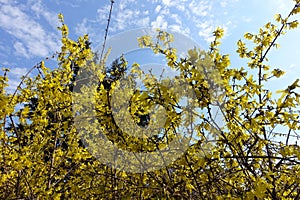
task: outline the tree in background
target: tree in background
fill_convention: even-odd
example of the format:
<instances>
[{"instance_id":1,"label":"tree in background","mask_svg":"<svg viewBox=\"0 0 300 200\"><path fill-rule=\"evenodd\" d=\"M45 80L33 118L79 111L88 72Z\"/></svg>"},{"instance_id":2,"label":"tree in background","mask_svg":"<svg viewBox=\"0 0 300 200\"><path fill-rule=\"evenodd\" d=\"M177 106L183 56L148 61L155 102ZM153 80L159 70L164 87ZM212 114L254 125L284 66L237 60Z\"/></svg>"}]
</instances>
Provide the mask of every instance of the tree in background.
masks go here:
<instances>
[{"instance_id":1,"label":"tree in background","mask_svg":"<svg viewBox=\"0 0 300 200\"><path fill-rule=\"evenodd\" d=\"M179 78L186 81L195 93L194 106L200 109L199 120L191 122L195 125L192 131L197 135L192 144L184 154L173 163L158 170L135 174L112 168L101 163L87 151L87 146L82 144L79 130L74 125L74 110L76 106L72 100L74 93L74 86L80 89L85 89L76 78L81 71L95 76L97 85L95 106L97 113L97 118L107 137L120 148L135 152L152 151L168 145L176 135L181 134L177 128L183 120L180 116L183 111L178 111L179 98L165 87L171 80L160 83L151 75L144 81L146 89L135 91L132 96L129 110L133 119L141 127L149 126L149 112L151 105L159 104L166 108L168 116L161 135L138 139L121 130L114 120L110 103L112 92L118 85L123 75L128 69L126 59L122 57L115 61L109 69L105 69L105 58L100 62L96 62L96 55L92 53L87 34L75 41L68 38L68 28L63 22L63 16L59 15L61 21L62 43L61 52L57 54L58 68L53 70L47 69L43 61L31 70L39 70L40 74L32 78L25 76L14 94L8 94L4 91L7 86L7 69L0 78L0 121L1 125L0 136L0 199L192 199L300 199L300 148L292 139L300 130L299 112L300 94L295 90L300 87L297 80L287 88L280 91L281 96L277 99L273 98L270 90L263 85L271 79L280 77L284 72L279 69L273 69L267 62L267 56L271 49L278 46L277 40L285 31L298 27L298 22L289 19L300 12L300 0L295 0L295 5L286 18L276 14L276 20L279 26L269 22L255 34L247 33L243 36L254 44L252 49L247 48L246 43L241 40L237 42L237 52L240 57L248 60L248 69L230 67L229 55L222 55L218 48L224 31L220 29L214 31L215 38L207 52L191 48L186 59L178 59L175 49L171 48L170 35L162 31L158 32L158 38L163 45L159 46L157 42L147 36L139 38L140 46L153 48L154 53L161 53L166 57L169 67L180 72ZM212 61L221 79L211 83L212 74L206 73L208 60ZM212 113L212 107L218 107L224 120L223 126L219 125ZM142 74L137 63L131 67L131 72L135 77ZM220 85L224 88L223 93L211 94L209 90ZM216 133L212 141L205 136L212 131ZM285 127L277 133L277 126ZM17 109L17 105L22 105L22 109ZM203 150L209 146L209 151ZM87 125L87 129L94 128Z\"/></svg>"}]
</instances>

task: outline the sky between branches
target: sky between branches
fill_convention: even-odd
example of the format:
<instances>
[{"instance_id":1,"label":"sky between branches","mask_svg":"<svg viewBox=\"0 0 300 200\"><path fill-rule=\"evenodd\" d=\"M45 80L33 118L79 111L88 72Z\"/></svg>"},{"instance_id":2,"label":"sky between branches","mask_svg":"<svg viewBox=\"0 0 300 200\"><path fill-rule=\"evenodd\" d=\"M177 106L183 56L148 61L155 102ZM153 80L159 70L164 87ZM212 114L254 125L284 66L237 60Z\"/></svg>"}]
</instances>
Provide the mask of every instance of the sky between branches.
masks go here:
<instances>
[{"instance_id":1,"label":"sky between branches","mask_svg":"<svg viewBox=\"0 0 300 200\"><path fill-rule=\"evenodd\" d=\"M142 1L130 0L115 0L109 33L109 37L121 32L137 28L152 27L175 31L185 34L193 39L204 48L208 48L209 43L212 39L212 31L218 26L223 27L226 31L221 48L222 53L231 55L232 66L246 66L235 53L237 40L243 37L244 32L256 33L259 28L269 21L273 21L275 13L282 13L285 17L293 6L292 0L254 0L250 1L242 0L149 0ZM14 89L19 81L18 77L22 76L34 65L42 59L58 50L60 46L60 34L57 28L58 24L57 13L64 13L66 23L70 29L70 36L74 39L81 35L89 33L94 48L102 43L110 4L110 0L51 0L47 1L37 0L22 1L18 0L0 0L0 65L11 69L10 76L10 89ZM289 32L280 39L281 49L272 51L269 57L271 66L283 68L286 72L282 79L272 81L268 84L274 89L281 89L292 82L300 76L300 42L299 38L300 28Z\"/></svg>"}]
</instances>

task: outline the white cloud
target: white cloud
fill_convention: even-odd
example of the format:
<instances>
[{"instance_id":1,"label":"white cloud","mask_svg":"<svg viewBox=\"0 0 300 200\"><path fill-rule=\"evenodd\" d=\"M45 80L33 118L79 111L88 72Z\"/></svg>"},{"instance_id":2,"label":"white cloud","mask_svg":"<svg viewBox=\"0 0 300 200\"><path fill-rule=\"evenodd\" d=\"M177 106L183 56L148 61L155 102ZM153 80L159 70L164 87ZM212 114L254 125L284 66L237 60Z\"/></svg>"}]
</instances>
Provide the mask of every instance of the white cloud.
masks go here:
<instances>
[{"instance_id":1,"label":"white cloud","mask_svg":"<svg viewBox=\"0 0 300 200\"><path fill-rule=\"evenodd\" d=\"M30 57L28 53L26 48L25 48L23 43L19 42L15 42L13 46L17 55L20 55L25 57L28 58Z\"/></svg>"},{"instance_id":2,"label":"white cloud","mask_svg":"<svg viewBox=\"0 0 300 200\"><path fill-rule=\"evenodd\" d=\"M188 0L162 0L162 5L167 8L171 7L175 7L177 9L181 11L184 11L186 6L186 2L188 2ZM152 2L155 3L157 2Z\"/></svg>"},{"instance_id":3,"label":"white cloud","mask_svg":"<svg viewBox=\"0 0 300 200\"><path fill-rule=\"evenodd\" d=\"M110 28L111 31L113 32L120 31L124 31L122 30L133 28L133 26L138 24L144 21L145 22L144 20L147 20L147 18L142 16L140 11L136 9L135 10L131 9L127 9L117 12L117 15L112 18L112 22Z\"/></svg>"},{"instance_id":4,"label":"white cloud","mask_svg":"<svg viewBox=\"0 0 300 200\"><path fill-rule=\"evenodd\" d=\"M171 6L171 0L162 0L162 3L166 6Z\"/></svg>"},{"instance_id":5,"label":"white cloud","mask_svg":"<svg viewBox=\"0 0 300 200\"><path fill-rule=\"evenodd\" d=\"M44 17L49 24L55 29L59 26L59 23L57 17L57 13L52 12L48 11L48 9L44 7L41 0L30 0L29 2L31 5L32 3L31 8L35 13L38 17L40 16Z\"/></svg>"},{"instance_id":6,"label":"white cloud","mask_svg":"<svg viewBox=\"0 0 300 200\"><path fill-rule=\"evenodd\" d=\"M20 80L18 79L9 79L8 82L8 87L6 88L6 92L10 94L13 94L18 86L19 86L20 82Z\"/></svg>"},{"instance_id":7,"label":"white cloud","mask_svg":"<svg viewBox=\"0 0 300 200\"><path fill-rule=\"evenodd\" d=\"M161 12L160 11L162 7L161 5L157 5L155 9L155 13Z\"/></svg>"},{"instance_id":8,"label":"white cloud","mask_svg":"<svg viewBox=\"0 0 300 200\"><path fill-rule=\"evenodd\" d=\"M178 10L183 12L184 10L185 12L185 5L183 5L177 4L176 7Z\"/></svg>"},{"instance_id":9,"label":"white cloud","mask_svg":"<svg viewBox=\"0 0 300 200\"><path fill-rule=\"evenodd\" d=\"M116 34L121 31L150 26L154 28L169 29L172 31L180 32L186 35L193 33L193 38L194 36L196 41L197 39L209 41L213 38L212 33L215 27L221 24L225 24L229 21L234 21L232 18L224 17L227 10L229 14L231 10L237 0L223 0L219 1L199 0L147 0L142 3L132 0L124 0L115 2L109 32L111 34ZM97 24L103 25L102 28L106 26L110 5L108 3L98 10L99 17L97 17ZM80 25L76 26L82 30L90 26L92 29L96 23L92 24L91 20L87 21L83 21ZM220 4L227 6L223 8Z\"/></svg>"},{"instance_id":10,"label":"white cloud","mask_svg":"<svg viewBox=\"0 0 300 200\"><path fill-rule=\"evenodd\" d=\"M181 33L182 31L182 29L181 31L182 27L178 25L170 25L169 27L172 31Z\"/></svg>"},{"instance_id":11,"label":"white cloud","mask_svg":"<svg viewBox=\"0 0 300 200\"><path fill-rule=\"evenodd\" d=\"M226 7L231 4L238 2L240 0L223 0L219 2L221 7L225 8Z\"/></svg>"},{"instance_id":12,"label":"white cloud","mask_svg":"<svg viewBox=\"0 0 300 200\"><path fill-rule=\"evenodd\" d=\"M119 9L121 10L125 9L126 5L126 1L120 1L119 4Z\"/></svg>"},{"instance_id":13,"label":"white cloud","mask_svg":"<svg viewBox=\"0 0 300 200\"><path fill-rule=\"evenodd\" d=\"M207 2L209 1L197 1L193 0L189 5L189 8L192 13L197 16L206 16L209 14L207 13L211 11L211 5Z\"/></svg>"},{"instance_id":14,"label":"white cloud","mask_svg":"<svg viewBox=\"0 0 300 200\"><path fill-rule=\"evenodd\" d=\"M213 39L212 33L214 29L213 28L213 27L210 22L206 21L198 24L197 25L199 29L198 35L201 37L203 37L207 42L211 42Z\"/></svg>"},{"instance_id":15,"label":"white cloud","mask_svg":"<svg viewBox=\"0 0 300 200\"><path fill-rule=\"evenodd\" d=\"M148 27L150 24L150 18L148 17L144 17L146 18L142 18L138 20L137 21L136 25L140 27Z\"/></svg>"},{"instance_id":16,"label":"white cloud","mask_svg":"<svg viewBox=\"0 0 300 200\"><path fill-rule=\"evenodd\" d=\"M190 34L190 30L189 28L185 28L185 30L182 26L178 25L169 25L169 26L168 28L172 31L180 33L187 36Z\"/></svg>"},{"instance_id":17,"label":"white cloud","mask_svg":"<svg viewBox=\"0 0 300 200\"><path fill-rule=\"evenodd\" d=\"M175 20L176 23L181 25L182 23L182 21L179 15L177 14L171 14L171 18Z\"/></svg>"},{"instance_id":18,"label":"white cloud","mask_svg":"<svg viewBox=\"0 0 300 200\"><path fill-rule=\"evenodd\" d=\"M137 1L135 0L122 0L120 1L115 2L114 6L116 6L114 7L118 6L118 9L121 10L128 8L129 3L132 7L132 5L137 3Z\"/></svg>"},{"instance_id":19,"label":"white cloud","mask_svg":"<svg viewBox=\"0 0 300 200\"><path fill-rule=\"evenodd\" d=\"M14 67L10 67L10 70L8 74L8 87L6 88L6 92L11 94L14 93L18 86L19 86L21 79L22 76L26 75L27 71L28 73L28 68ZM11 62L9 65L11 66Z\"/></svg>"},{"instance_id":20,"label":"white cloud","mask_svg":"<svg viewBox=\"0 0 300 200\"><path fill-rule=\"evenodd\" d=\"M158 15L160 16L157 16L156 20L152 22L151 23L151 27L156 28L167 29L168 25L167 21L165 20L163 15Z\"/></svg>"},{"instance_id":21,"label":"white cloud","mask_svg":"<svg viewBox=\"0 0 300 200\"><path fill-rule=\"evenodd\" d=\"M59 46L58 39L57 35L53 33L50 33L44 29L41 25L32 19L31 17L21 10L21 8L16 6L10 5L4 5L0 7L0 27L15 38L16 38L19 43L15 43L15 47L20 49L15 53L20 53L24 56L28 55L29 56L40 56L44 57L51 54L57 50Z\"/></svg>"},{"instance_id":22,"label":"white cloud","mask_svg":"<svg viewBox=\"0 0 300 200\"><path fill-rule=\"evenodd\" d=\"M120 30L124 30L126 27L126 23L130 22L131 20L134 16L134 11L129 9L125 9L127 10L123 10L123 12L119 12L116 19L115 19L117 23L117 29Z\"/></svg>"},{"instance_id":23,"label":"white cloud","mask_svg":"<svg viewBox=\"0 0 300 200\"><path fill-rule=\"evenodd\" d=\"M221 7L226 7L228 4L228 2L226 1L221 1L220 3Z\"/></svg>"},{"instance_id":24,"label":"white cloud","mask_svg":"<svg viewBox=\"0 0 300 200\"><path fill-rule=\"evenodd\" d=\"M250 17L243 16L242 19L243 21L249 23L253 21L254 20Z\"/></svg>"},{"instance_id":25,"label":"white cloud","mask_svg":"<svg viewBox=\"0 0 300 200\"><path fill-rule=\"evenodd\" d=\"M108 5L106 5L102 7L97 10L98 17L97 15L97 17L100 22L105 22L103 21L107 20L109 11L110 10L110 6Z\"/></svg>"},{"instance_id":26,"label":"white cloud","mask_svg":"<svg viewBox=\"0 0 300 200\"><path fill-rule=\"evenodd\" d=\"M169 9L165 7L166 8L161 9L161 10L159 14L160 15L170 15L170 10Z\"/></svg>"},{"instance_id":27,"label":"white cloud","mask_svg":"<svg viewBox=\"0 0 300 200\"><path fill-rule=\"evenodd\" d=\"M82 22L76 25L75 30L75 31L77 35L80 35L89 34L87 33L91 34L91 29L87 23L87 18L84 18Z\"/></svg>"},{"instance_id":28,"label":"white cloud","mask_svg":"<svg viewBox=\"0 0 300 200\"><path fill-rule=\"evenodd\" d=\"M159 0L145 0L148 2L152 3L152 4L160 2Z\"/></svg>"},{"instance_id":29,"label":"white cloud","mask_svg":"<svg viewBox=\"0 0 300 200\"><path fill-rule=\"evenodd\" d=\"M8 0L0 0L0 4L1 3L7 4L12 1Z\"/></svg>"},{"instance_id":30,"label":"white cloud","mask_svg":"<svg viewBox=\"0 0 300 200\"><path fill-rule=\"evenodd\" d=\"M28 72L28 69L27 68L13 67L15 68L11 68L9 74L10 76L14 75L12 76L16 76L20 77L24 75Z\"/></svg>"}]
</instances>

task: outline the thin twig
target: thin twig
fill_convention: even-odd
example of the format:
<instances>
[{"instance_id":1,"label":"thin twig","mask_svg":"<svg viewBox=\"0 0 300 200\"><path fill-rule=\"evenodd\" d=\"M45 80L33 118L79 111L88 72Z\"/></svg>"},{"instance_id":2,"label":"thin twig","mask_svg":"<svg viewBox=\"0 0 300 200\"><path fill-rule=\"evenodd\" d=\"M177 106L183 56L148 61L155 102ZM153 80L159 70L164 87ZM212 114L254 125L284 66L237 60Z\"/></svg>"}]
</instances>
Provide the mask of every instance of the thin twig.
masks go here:
<instances>
[{"instance_id":1,"label":"thin twig","mask_svg":"<svg viewBox=\"0 0 300 200\"><path fill-rule=\"evenodd\" d=\"M111 2L109 14L107 25L105 31L104 41L103 43L101 52L100 57L100 62L102 62L102 60L106 44L107 37L110 23L111 19L112 10L113 8L114 0L111 0Z\"/></svg>"}]
</instances>

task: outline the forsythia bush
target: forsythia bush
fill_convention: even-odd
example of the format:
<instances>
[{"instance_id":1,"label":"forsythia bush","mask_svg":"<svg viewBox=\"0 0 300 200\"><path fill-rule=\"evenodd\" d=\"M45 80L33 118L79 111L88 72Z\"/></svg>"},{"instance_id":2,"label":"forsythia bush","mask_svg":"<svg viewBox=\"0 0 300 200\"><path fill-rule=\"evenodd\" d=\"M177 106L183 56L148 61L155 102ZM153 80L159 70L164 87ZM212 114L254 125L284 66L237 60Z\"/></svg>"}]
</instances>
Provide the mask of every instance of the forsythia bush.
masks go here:
<instances>
[{"instance_id":1,"label":"forsythia bush","mask_svg":"<svg viewBox=\"0 0 300 200\"><path fill-rule=\"evenodd\" d=\"M298 21L290 21L291 17L300 13L300 0L295 0L295 5L288 16L284 18L280 15L276 15L277 25L269 22L256 34L246 33L244 37L254 45L250 50L244 41L237 41L237 52L240 57L248 60L248 68L236 68L230 67L229 55L221 55L218 48L224 30L218 29L213 33L215 38L207 52L191 48L186 59L178 59L175 48L171 48L172 36L160 30L156 39L147 36L137 39L142 47L149 47L156 53L162 54L166 57L169 67L180 72L179 79L187 82L195 95L191 105L198 109L197 119L189 121L194 126L190 133L195 135L193 141L183 155L169 165L156 170L139 173L131 173L105 165L93 156L88 150L86 145L91 139L84 143L81 133L74 124L74 110L84 113L84 108L79 108L74 105L75 88L84 89L76 79L81 73L93 74L98 85L94 93L96 97L95 106L96 116L103 131L109 140L122 149L133 152L143 152L152 151L167 146L180 132L180 126L188 126L180 116L185 111L178 111L177 105L179 101L176 91L165 87L172 82L166 79L164 83L158 83L154 77L149 76L144 80L145 90L132 92L131 104L129 112L140 128L149 125L148 117L152 105L158 104L166 108L166 122L163 126L162 135L137 138L121 130L114 120L111 106L112 92L120 83L120 78L129 67L125 57L121 57L109 68L105 67L105 58L99 61L91 50L88 35L82 36L76 42L68 37L68 28L63 21L63 15L58 15L61 22L62 44L61 51L57 54L58 68L51 70L46 67L44 60L31 69L39 73L34 77L25 76L14 94L9 94L4 90L8 85L7 74L9 70L5 68L0 78L0 199L300 199L300 149L293 136L299 134L300 124L299 112L300 94L296 92L300 85L297 80L287 88L279 91L281 95L278 99L272 98L272 92L263 85L271 79L281 77L284 72L279 69L274 69L266 63L269 50L278 46L277 39L288 30L298 27ZM221 126L215 119L212 112L213 107L218 107L224 121ZM137 63L131 67L132 78L143 75ZM206 72L213 68L220 78L214 77L214 73ZM205 137L212 132L216 133L209 138ZM86 123L86 129L94 128ZM276 127L281 127L278 132Z\"/></svg>"}]
</instances>

